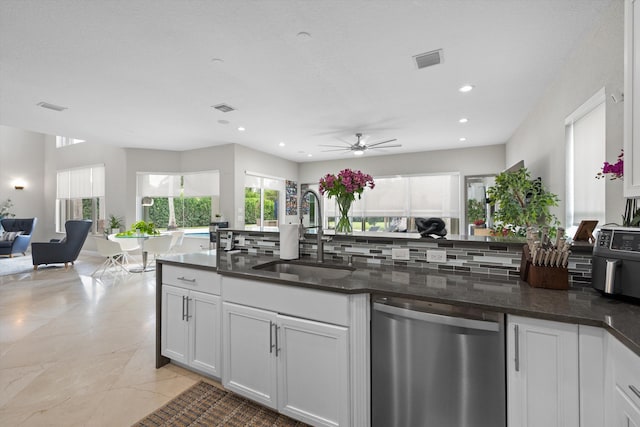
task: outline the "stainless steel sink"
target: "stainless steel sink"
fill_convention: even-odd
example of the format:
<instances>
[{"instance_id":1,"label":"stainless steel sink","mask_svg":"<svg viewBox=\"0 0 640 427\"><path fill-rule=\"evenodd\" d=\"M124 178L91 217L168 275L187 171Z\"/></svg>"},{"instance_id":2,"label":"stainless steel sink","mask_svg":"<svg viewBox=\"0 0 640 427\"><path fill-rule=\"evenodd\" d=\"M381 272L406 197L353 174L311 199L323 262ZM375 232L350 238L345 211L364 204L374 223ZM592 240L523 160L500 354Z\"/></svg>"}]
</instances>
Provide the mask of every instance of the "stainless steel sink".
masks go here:
<instances>
[{"instance_id":1,"label":"stainless steel sink","mask_svg":"<svg viewBox=\"0 0 640 427\"><path fill-rule=\"evenodd\" d=\"M344 278L350 275L356 268L331 264L325 264L309 263L293 261L278 260L265 263L254 266L253 269L295 275L301 278L306 277L315 277L323 279L337 279Z\"/></svg>"}]
</instances>

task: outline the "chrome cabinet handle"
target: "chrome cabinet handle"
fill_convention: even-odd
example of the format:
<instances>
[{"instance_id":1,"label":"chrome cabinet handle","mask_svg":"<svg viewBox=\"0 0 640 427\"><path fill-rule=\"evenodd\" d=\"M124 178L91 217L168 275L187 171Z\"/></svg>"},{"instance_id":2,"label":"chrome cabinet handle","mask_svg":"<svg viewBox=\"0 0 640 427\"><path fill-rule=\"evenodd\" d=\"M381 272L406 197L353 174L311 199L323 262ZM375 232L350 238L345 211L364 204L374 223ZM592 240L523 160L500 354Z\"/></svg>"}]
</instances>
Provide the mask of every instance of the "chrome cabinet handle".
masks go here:
<instances>
[{"instance_id":1,"label":"chrome cabinet handle","mask_svg":"<svg viewBox=\"0 0 640 427\"><path fill-rule=\"evenodd\" d=\"M195 283L196 281L196 279L195 278L191 279L188 279L183 276L182 277L178 277L177 280L185 281L186 282Z\"/></svg>"},{"instance_id":2,"label":"chrome cabinet handle","mask_svg":"<svg viewBox=\"0 0 640 427\"><path fill-rule=\"evenodd\" d=\"M628 385L629 389L639 398L640 398L640 390L633 385Z\"/></svg>"},{"instance_id":3,"label":"chrome cabinet handle","mask_svg":"<svg viewBox=\"0 0 640 427\"><path fill-rule=\"evenodd\" d=\"M192 298L185 297L186 301L186 321L189 321L190 317L194 317L190 315L189 314L189 302L193 300Z\"/></svg>"},{"instance_id":4,"label":"chrome cabinet handle","mask_svg":"<svg viewBox=\"0 0 640 427\"><path fill-rule=\"evenodd\" d=\"M270 329L269 333L270 337L270 354L273 353L273 350L275 346L273 342L273 328L274 324L271 320L270 322Z\"/></svg>"},{"instance_id":5,"label":"chrome cabinet handle","mask_svg":"<svg viewBox=\"0 0 640 427\"><path fill-rule=\"evenodd\" d=\"M278 355L281 350L281 348L279 348L278 339L278 332L280 328L276 323L275 328L275 356L278 357Z\"/></svg>"},{"instance_id":6,"label":"chrome cabinet handle","mask_svg":"<svg viewBox=\"0 0 640 427\"><path fill-rule=\"evenodd\" d=\"M185 306L185 302L186 296L183 295L182 298L182 320L185 320L186 314Z\"/></svg>"},{"instance_id":7,"label":"chrome cabinet handle","mask_svg":"<svg viewBox=\"0 0 640 427\"><path fill-rule=\"evenodd\" d=\"M515 355L514 359L515 363L515 371L519 373L519 367L520 363L519 358L519 325L515 323L514 328L514 337Z\"/></svg>"}]
</instances>

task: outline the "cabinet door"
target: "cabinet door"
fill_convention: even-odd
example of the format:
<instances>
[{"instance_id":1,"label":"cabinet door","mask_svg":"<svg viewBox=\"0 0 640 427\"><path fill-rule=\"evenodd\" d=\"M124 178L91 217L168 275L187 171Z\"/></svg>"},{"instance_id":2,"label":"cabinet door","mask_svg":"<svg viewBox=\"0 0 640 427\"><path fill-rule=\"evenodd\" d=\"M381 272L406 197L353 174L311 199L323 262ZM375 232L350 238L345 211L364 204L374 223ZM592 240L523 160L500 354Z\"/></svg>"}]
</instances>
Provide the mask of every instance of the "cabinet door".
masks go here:
<instances>
[{"instance_id":1,"label":"cabinet door","mask_svg":"<svg viewBox=\"0 0 640 427\"><path fill-rule=\"evenodd\" d=\"M509 316L507 343L508 391L508 425L515 427L579 427L578 340L578 330L576 325L513 316Z\"/></svg>"},{"instance_id":2,"label":"cabinet door","mask_svg":"<svg viewBox=\"0 0 640 427\"><path fill-rule=\"evenodd\" d=\"M349 406L349 369L348 328L279 315L278 320L278 344L281 349L278 353L278 410L282 413L314 425L333 426L348 426L350 421Z\"/></svg>"},{"instance_id":3,"label":"cabinet door","mask_svg":"<svg viewBox=\"0 0 640 427\"><path fill-rule=\"evenodd\" d=\"M614 399L616 418L616 422L615 427L640 427L640 410L619 387L616 387Z\"/></svg>"},{"instance_id":4,"label":"cabinet door","mask_svg":"<svg viewBox=\"0 0 640 427\"><path fill-rule=\"evenodd\" d=\"M625 162L624 175L624 197L640 197L640 78L640 34L640 2L636 0L625 0L625 39L624 102L624 158Z\"/></svg>"},{"instance_id":5,"label":"cabinet door","mask_svg":"<svg viewBox=\"0 0 640 427\"><path fill-rule=\"evenodd\" d=\"M187 315L189 327L189 365L215 376L220 377L220 367L219 363L220 359L220 296L191 291L189 294L188 309Z\"/></svg>"},{"instance_id":6,"label":"cabinet door","mask_svg":"<svg viewBox=\"0 0 640 427\"><path fill-rule=\"evenodd\" d=\"M186 320L186 307L188 291L184 289L166 285L162 285L162 308L161 319L162 323L161 330L162 349L161 351L162 355L179 362L188 363L188 324Z\"/></svg>"},{"instance_id":7,"label":"cabinet door","mask_svg":"<svg viewBox=\"0 0 640 427\"><path fill-rule=\"evenodd\" d=\"M276 313L225 302L223 306L223 347L224 351L223 386L228 389L272 408L277 408L277 391L276 368L276 338L275 333Z\"/></svg>"}]
</instances>

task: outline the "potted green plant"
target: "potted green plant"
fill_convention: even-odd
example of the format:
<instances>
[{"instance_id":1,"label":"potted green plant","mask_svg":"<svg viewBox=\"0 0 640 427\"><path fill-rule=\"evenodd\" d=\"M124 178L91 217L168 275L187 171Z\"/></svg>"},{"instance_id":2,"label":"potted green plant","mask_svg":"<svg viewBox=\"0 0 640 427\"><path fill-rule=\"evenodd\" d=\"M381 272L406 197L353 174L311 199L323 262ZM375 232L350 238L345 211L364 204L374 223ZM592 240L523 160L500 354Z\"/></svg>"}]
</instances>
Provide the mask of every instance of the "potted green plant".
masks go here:
<instances>
[{"instance_id":1,"label":"potted green plant","mask_svg":"<svg viewBox=\"0 0 640 427\"><path fill-rule=\"evenodd\" d=\"M544 189L540 179L532 180L529 172L525 167L516 171L500 173L495 177L495 185L487 189L490 204L496 208L494 216L495 223L494 230L497 235L505 235L525 236L527 227L535 225L549 225L553 235L559 223L555 215L550 212L550 208L558 204L558 196Z\"/></svg>"},{"instance_id":2,"label":"potted green plant","mask_svg":"<svg viewBox=\"0 0 640 427\"><path fill-rule=\"evenodd\" d=\"M107 234L111 234L110 233L123 231L124 225L124 219L123 217L119 217L112 214L110 214L109 217L108 229L106 230Z\"/></svg>"}]
</instances>

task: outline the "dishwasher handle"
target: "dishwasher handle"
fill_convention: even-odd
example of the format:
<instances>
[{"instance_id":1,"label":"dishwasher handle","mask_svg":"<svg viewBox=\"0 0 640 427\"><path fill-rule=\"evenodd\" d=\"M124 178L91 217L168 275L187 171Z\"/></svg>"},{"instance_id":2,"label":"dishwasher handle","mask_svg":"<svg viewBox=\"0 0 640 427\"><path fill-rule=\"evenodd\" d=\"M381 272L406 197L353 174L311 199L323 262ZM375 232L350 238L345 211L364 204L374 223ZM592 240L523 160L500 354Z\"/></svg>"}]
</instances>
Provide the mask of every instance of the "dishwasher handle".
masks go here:
<instances>
[{"instance_id":1,"label":"dishwasher handle","mask_svg":"<svg viewBox=\"0 0 640 427\"><path fill-rule=\"evenodd\" d=\"M455 327L459 327L477 330L496 332L500 332L500 323L492 321L470 319L461 317L456 317L420 311L411 310L385 304L375 303L373 305L374 310L401 317L422 321Z\"/></svg>"}]
</instances>

